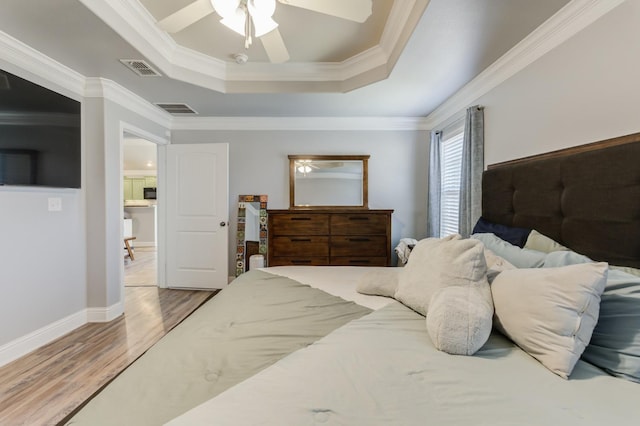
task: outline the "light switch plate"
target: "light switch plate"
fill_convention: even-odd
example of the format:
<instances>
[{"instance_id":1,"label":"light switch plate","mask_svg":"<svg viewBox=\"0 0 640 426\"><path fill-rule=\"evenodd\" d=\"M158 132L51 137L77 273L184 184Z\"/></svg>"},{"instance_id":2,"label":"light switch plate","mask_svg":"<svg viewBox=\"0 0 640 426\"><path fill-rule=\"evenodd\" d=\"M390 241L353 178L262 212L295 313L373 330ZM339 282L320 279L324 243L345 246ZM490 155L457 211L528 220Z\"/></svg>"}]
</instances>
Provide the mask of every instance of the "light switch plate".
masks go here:
<instances>
[{"instance_id":1,"label":"light switch plate","mask_svg":"<svg viewBox=\"0 0 640 426\"><path fill-rule=\"evenodd\" d=\"M61 198L57 197L50 197L52 198L48 198L48 210L51 211L61 211L62 209L62 202Z\"/></svg>"}]
</instances>

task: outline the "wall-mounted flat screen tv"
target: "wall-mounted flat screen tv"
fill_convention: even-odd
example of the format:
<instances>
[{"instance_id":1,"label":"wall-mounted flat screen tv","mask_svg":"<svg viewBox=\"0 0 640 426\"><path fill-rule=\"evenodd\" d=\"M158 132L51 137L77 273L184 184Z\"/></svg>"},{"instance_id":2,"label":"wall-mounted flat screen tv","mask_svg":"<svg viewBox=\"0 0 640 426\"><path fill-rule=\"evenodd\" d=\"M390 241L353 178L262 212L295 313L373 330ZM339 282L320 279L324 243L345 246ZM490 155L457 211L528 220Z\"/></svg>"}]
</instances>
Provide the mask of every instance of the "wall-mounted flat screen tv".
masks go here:
<instances>
[{"instance_id":1,"label":"wall-mounted flat screen tv","mask_svg":"<svg viewBox=\"0 0 640 426\"><path fill-rule=\"evenodd\" d=\"M80 188L81 184L81 104L77 101L26 80L0 69L0 185L40 186L45 187Z\"/></svg>"}]
</instances>

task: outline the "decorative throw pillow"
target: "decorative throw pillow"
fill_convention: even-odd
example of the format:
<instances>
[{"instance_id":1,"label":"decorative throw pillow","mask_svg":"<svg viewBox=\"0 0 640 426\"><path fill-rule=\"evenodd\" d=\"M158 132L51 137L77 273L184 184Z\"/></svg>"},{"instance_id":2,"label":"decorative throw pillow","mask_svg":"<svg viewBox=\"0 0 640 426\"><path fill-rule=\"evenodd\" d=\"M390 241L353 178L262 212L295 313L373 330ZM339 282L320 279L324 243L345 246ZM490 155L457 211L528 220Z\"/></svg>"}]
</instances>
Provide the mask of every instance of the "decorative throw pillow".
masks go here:
<instances>
[{"instance_id":1,"label":"decorative throw pillow","mask_svg":"<svg viewBox=\"0 0 640 426\"><path fill-rule=\"evenodd\" d=\"M568 248L560 244L554 240L540 233L535 230L532 230L528 237L524 245L524 249L525 248L542 252L547 253L558 251L562 251L569 250Z\"/></svg>"},{"instance_id":2,"label":"decorative throw pillow","mask_svg":"<svg viewBox=\"0 0 640 426\"><path fill-rule=\"evenodd\" d=\"M606 263L587 263L556 268L516 269L504 271L497 276L491 286L495 310L494 325L519 346L553 372L567 379L589 341L598 320L600 305L600 298L605 286L608 268Z\"/></svg>"},{"instance_id":3,"label":"decorative throw pillow","mask_svg":"<svg viewBox=\"0 0 640 426\"><path fill-rule=\"evenodd\" d=\"M360 277L356 288L357 292L364 294L390 297L394 296L397 289L400 269L396 268L381 268L371 271L366 272Z\"/></svg>"},{"instance_id":4,"label":"decorative throw pillow","mask_svg":"<svg viewBox=\"0 0 640 426\"><path fill-rule=\"evenodd\" d=\"M477 222L472 231L472 234L481 233L491 233L508 242L518 247L523 248L532 229L508 226L491 222L481 217Z\"/></svg>"},{"instance_id":5,"label":"decorative throw pillow","mask_svg":"<svg viewBox=\"0 0 640 426\"><path fill-rule=\"evenodd\" d=\"M407 264L399 274L398 288L395 294L397 300L421 314L426 315L431 297L441 288L452 286L465 286L475 284L487 283L486 272L487 272L483 246L479 241L471 239L460 239L459 235L441 239L431 238L420 240L412 251Z\"/></svg>"},{"instance_id":6,"label":"decorative throw pillow","mask_svg":"<svg viewBox=\"0 0 640 426\"><path fill-rule=\"evenodd\" d=\"M484 345L490 336L492 326L493 308L489 286L485 285L471 285L460 287L448 287L442 288L435 293L430 301L426 319L427 330L435 347L439 350L456 355L472 355Z\"/></svg>"},{"instance_id":7,"label":"decorative throw pillow","mask_svg":"<svg viewBox=\"0 0 640 426\"><path fill-rule=\"evenodd\" d=\"M470 237L481 241L486 247L497 255L503 258L513 265L518 268L532 268L541 267L545 259L546 253L528 249L520 248L505 241L493 234L487 233L482 233L478 234L474 234Z\"/></svg>"}]
</instances>

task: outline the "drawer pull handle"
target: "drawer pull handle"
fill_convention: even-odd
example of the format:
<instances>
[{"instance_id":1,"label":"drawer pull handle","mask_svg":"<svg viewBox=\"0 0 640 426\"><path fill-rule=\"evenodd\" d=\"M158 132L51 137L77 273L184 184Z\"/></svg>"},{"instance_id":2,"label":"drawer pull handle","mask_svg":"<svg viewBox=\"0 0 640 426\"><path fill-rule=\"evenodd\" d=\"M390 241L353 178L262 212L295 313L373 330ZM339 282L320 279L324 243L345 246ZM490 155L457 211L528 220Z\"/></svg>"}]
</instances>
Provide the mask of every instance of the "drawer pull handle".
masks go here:
<instances>
[{"instance_id":1,"label":"drawer pull handle","mask_svg":"<svg viewBox=\"0 0 640 426\"><path fill-rule=\"evenodd\" d=\"M295 259L291 261L291 263L296 264L310 264L311 262L311 260L299 260Z\"/></svg>"},{"instance_id":2,"label":"drawer pull handle","mask_svg":"<svg viewBox=\"0 0 640 426\"><path fill-rule=\"evenodd\" d=\"M367 242L372 241L368 238L349 238L348 240L351 242Z\"/></svg>"},{"instance_id":3,"label":"drawer pull handle","mask_svg":"<svg viewBox=\"0 0 640 426\"><path fill-rule=\"evenodd\" d=\"M291 217L290 220L295 221L309 221L312 219L309 217Z\"/></svg>"},{"instance_id":4,"label":"drawer pull handle","mask_svg":"<svg viewBox=\"0 0 640 426\"><path fill-rule=\"evenodd\" d=\"M369 260L363 259L352 259L348 261L350 262L348 263L357 264L368 264L370 263Z\"/></svg>"},{"instance_id":5,"label":"drawer pull handle","mask_svg":"<svg viewBox=\"0 0 640 426\"><path fill-rule=\"evenodd\" d=\"M363 216L358 216L354 217L349 217L349 220L354 221L368 221L369 219L369 217Z\"/></svg>"},{"instance_id":6,"label":"drawer pull handle","mask_svg":"<svg viewBox=\"0 0 640 426\"><path fill-rule=\"evenodd\" d=\"M290 238L290 241L293 242L311 242L311 238Z\"/></svg>"}]
</instances>

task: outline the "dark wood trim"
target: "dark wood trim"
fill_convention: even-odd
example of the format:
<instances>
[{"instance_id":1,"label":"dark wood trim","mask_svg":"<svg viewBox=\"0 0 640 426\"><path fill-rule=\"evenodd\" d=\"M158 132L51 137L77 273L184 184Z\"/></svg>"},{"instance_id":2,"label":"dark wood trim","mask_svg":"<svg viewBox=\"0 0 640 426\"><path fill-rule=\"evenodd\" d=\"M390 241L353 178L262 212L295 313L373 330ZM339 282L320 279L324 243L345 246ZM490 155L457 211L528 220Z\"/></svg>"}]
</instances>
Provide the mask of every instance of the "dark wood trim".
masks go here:
<instances>
[{"instance_id":1,"label":"dark wood trim","mask_svg":"<svg viewBox=\"0 0 640 426\"><path fill-rule=\"evenodd\" d=\"M507 166L535 161L560 157L611 147L621 145L637 142L640 142L640 132L628 135L609 139L577 146L526 157L493 164L487 166L488 170L500 167Z\"/></svg>"}]
</instances>

